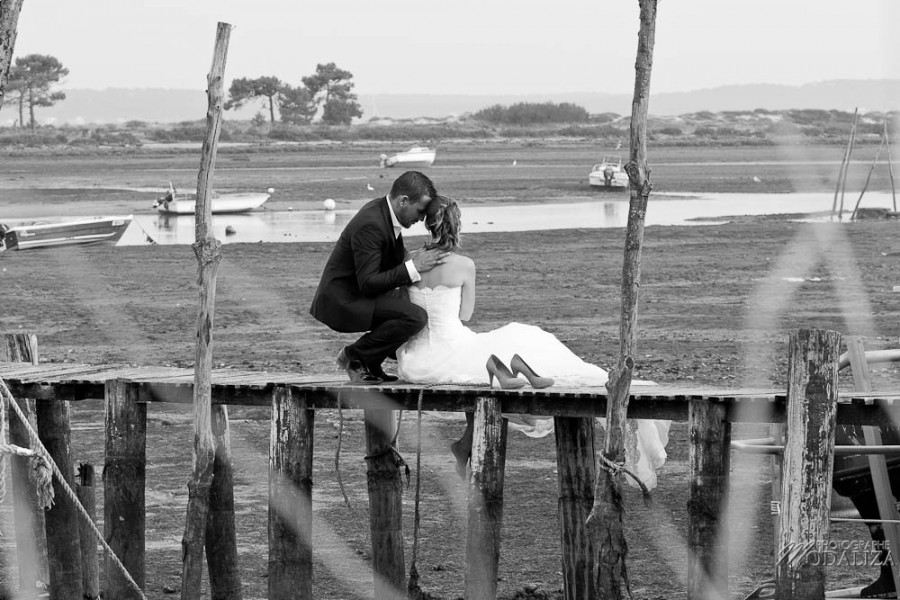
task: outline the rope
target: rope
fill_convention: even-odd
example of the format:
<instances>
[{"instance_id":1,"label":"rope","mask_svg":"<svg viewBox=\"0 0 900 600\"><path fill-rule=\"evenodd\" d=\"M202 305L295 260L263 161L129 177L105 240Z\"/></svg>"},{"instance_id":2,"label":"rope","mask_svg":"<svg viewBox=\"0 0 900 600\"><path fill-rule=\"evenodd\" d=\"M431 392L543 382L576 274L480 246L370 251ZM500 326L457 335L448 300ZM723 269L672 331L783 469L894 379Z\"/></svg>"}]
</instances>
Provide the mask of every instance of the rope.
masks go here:
<instances>
[{"instance_id":1,"label":"rope","mask_svg":"<svg viewBox=\"0 0 900 600\"><path fill-rule=\"evenodd\" d=\"M601 468L615 476L623 473L631 477L638 485L642 492L645 502L649 502L651 495L650 491L640 478L638 478L635 474L625 467L624 463L617 463L610 460L601 452L599 455L600 463Z\"/></svg>"},{"instance_id":2,"label":"rope","mask_svg":"<svg viewBox=\"0 0 900 600\"><path fill-rule=\"evenodd\" d=\"M23 424L36 454L40 455L49 465L66 495L70 499L82 518L88 523L95 537L100 543L113 562L123 574L127 582L139 595L141 599L146 600L146 597L141 589L131 576L127 569L107 543L104 537L67 482L63 474L51 457L15 400L2 378L0 378L0 392L2 399L10 405Z\"/></svg>"},{"instance_id":3,"label":"rope","mask_svg":"<svg viewBox=\"0 0 900 600\"><path fill-rule=\"evenodd\" d=\"M0 441L0 455L14 455L30 459L31 473L30 478L36 487L38 507L45 510L52 506L54 498L54 491L52 485L52 469L44 457L29 449ZM0 493L0 501L3 500L4 493ZM6 400L4 396L4 405Z\"/></svg>"}]
</instances>

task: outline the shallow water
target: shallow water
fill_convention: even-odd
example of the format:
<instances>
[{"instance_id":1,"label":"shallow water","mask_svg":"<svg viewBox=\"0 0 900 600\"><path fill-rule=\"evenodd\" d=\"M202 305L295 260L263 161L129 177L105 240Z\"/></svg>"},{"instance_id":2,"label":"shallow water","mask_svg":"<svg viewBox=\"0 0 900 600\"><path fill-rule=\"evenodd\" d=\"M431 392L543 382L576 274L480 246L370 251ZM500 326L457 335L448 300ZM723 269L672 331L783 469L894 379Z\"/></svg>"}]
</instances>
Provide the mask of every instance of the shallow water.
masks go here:
<instances>
[{"instance_id":1,"label":"shallow water","mask_svg":"<svg viewBox=\"0 0 900 600\"><path fill-rule=\"evenodd\" d=\"M750 194L719 194L651 196L645 219L646 226L685 226L727 222L727 218L732 216L803 213L813 215L802 220L829 220L835 197L830 193ZM627 226L628 208L628 195L621 193L589 202L558 204L538 204L483 206L463 206L463 231L469 233L502 232L582 228L614 228ZM354 214L355 210L311 210L307 211L263 211L233 215L214 215L212 225L214 236L224 243L293 242L328 242L336 240L344 226ZM136 215L134 222L120 241L120 245L163 244L192 244L195 237L193 216ZM893 200L890 192L869 192L864 197L860 207L871 208L893 208ZM859 195L844 198L844 221L848 220ZM426 235L424 227L420 222L405 233L406 237Z\"/></svg>"}]
</instances>

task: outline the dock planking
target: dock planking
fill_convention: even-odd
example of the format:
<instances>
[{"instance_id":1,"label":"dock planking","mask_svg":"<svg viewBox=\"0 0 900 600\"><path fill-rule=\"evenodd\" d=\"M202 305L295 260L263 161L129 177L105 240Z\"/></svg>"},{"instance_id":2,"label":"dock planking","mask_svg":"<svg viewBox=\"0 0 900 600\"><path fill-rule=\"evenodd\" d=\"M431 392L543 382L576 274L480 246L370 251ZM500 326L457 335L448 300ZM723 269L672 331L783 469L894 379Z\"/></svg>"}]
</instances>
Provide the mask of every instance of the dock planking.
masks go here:
<instances>
[{"instance_id":1,"label":"dock planking","mask_svg":"<svg viewBox=\"0 0 900 600\"><path fill-rule=\"evenodd\" d=\"M339 375L254 371L224 368L212 370L213 403L249 406L271 406L273 388L288 386L305 395L310 409L334 409L340 407L352 409L378 408L416 410L420 392L425 410L473 412L477 398L490 397L499 399L504 412L563 417L605 416L607 395L605 387L555 387L536 390L528 387L517 390L492 389L486 386L448 385L425 386L400 382L376 386L352 386ZM194 370L188 368L111 364L39 363L0 363L0 375L15 396L47 400L70 400L104 399L104 382L117 378L140 385L142 403L167 402L189 404L193 401ZM784 422L785 390L664 385L632 385L628 415L635 418L653 418L687 421L690 400L701 400L724 404L729 421L764 423ZM840 393L837 420L846 423L876 424L883 421L886 413L896 412L900 392L862 393L849 390Z\"/></svg>"}]
</instances>

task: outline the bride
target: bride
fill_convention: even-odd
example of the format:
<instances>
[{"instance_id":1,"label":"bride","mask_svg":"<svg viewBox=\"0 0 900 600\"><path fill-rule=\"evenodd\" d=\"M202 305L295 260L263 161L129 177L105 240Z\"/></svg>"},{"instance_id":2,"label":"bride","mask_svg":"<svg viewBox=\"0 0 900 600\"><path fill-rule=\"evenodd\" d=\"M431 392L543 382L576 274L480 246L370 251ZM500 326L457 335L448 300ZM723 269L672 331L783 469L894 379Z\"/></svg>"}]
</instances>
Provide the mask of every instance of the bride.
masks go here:
<instances>
[{"instance_id":1,"label":"bride","mask_svg":"<svg viewBox=\"0 0 900 600\"><path fill-rule=\"evenodd\" d=\"M398 375L407 382L425 384L492 384L495 377L503 388L518 389L527 383L536 388L554 385L571 387L604 386L607 380L607 372L598 366L583 361L552 334L538 327L514 322L488 332L476 333L463 324L472 317L475 303L475 262L460 253L460 209L455 200L438 195L438 208L424 222L433 239L425 245L426 249L437 248L451 253L442 264L421 275L422 279L409 288L409 300L427 310L428 320L427 326L397 350ZM649 489L656 485L656 471L666 460L666 448L670 421L629 419L626 440L626 465ZM553 431L553 418L504 414L512 428L532 437L543 437ZM467 427L461 439L451 445L459 474L464 477L472 443L472 414L467 412ZM635 385L653 383L634 381Z\"/></svg>"}]
</instances>

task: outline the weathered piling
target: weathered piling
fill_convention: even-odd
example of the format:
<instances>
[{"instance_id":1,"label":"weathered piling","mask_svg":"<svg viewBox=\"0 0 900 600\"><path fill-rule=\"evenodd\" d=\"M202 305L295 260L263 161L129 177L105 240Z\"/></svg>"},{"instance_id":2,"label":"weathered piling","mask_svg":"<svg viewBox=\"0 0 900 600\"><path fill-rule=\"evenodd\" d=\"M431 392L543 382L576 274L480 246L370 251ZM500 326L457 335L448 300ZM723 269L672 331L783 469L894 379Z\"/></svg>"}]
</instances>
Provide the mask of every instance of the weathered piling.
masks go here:
<instances>
[{"instance_id":1,"label":"weathered piling","mask_svg":"<svg viewBox=\"0 0 900 600\"><path fill-rule=\"evenodd\" d=\"M593 418L554 417L554 426L556 441L558 476L558 515L560 535L563 587L565 600L588 600L596 597L594 577L592 540L585 525L586 520L593 505L593 487L596 476L595 434Z\"/></svg>"},{"instance_id":2,"label":"weathered piling","mask_svg":"<svg viewBox=\"0 0 900 600\"><path fill-rule=\"evenodd\" d=\"M823 330L793 330L789 337L786 439L783 461L783 480L781 504L781 540L777 550L776 581L776 597L788 600L814 600L824 598L825 567L820 553L828 539L837 400L838 366L841 336L838 332Z\"/></svg>"},{"instance_id":3,"label":"weathered piling","mask_svg":"<svg viewBox=\"0 0 900 600\"><path fill-rule=\"evenodd\" d=\"M47 542L49 573L48 589L51 600L58 599L83 598L81 555L79 540L79 523L81 517L76 508L75 501L66 494L64 486L57 477L53 477L54 505L45 512L45 530ZM70 403L66 401L42 401L37 403L36 412L39 438L64 477L69 487L74 488L74 460L71 446L70 417Z\"/></svg>"},{"instance_id":4,"label":"weathered piling","mask_svg":"<svg viewBox=\"0 0 900 600\"><path fill-rule=\"evenodd\" d=\"M465 594L466 600L493 600L496 596L503 507L503 492L507 436L507 421L502 418L500 401L495 398L479 397L476 401L471 459L471 474L469 480L468 515L468 527L466 557Z\"/></svg>"},{"instance_id":5,"label":"weathered piling","mask_svg":"<svg viewBox=\"0 0 900 600\"><path fill-rule=\"evenodd\" d=\"M728 598L727 587L728 571L726 507L726 499L729 487L731 423L726 420L725 405L691 398L688 409L690 444L689 460L690 468L690 494L688 502L689 523L688 584L688 598L694 600L717 598Z\"/></svg>"},{"instance_id":6,"label":"weathered piling","mask_svg":"<svg viewBox=\"0 0 900 600\"><path fill-rule=\"evenodd\" d=\"M15 536L18 561L19 593L23 600L30 600L38 596L37 582L48 582L49 575L48 568L44 510L39 507L36 490L28 475L31 470L29 459L13 455L10 467L13 489ZM0 348L0 361L39 364L38 342L36 335L26 332L4 334L4 342ZM11 409L9 417L9 443L25 448L32 448L26 426ZM33 430L37 431L35 401L30 399L16 399L17 404L28 419Z\"/></svg>"},{"instance_id":7,"label":"weathered piling","mask_svg":"<svg viewBox=\"0 0 900 600\"><path fill-rule=\"evenodd\" d=\"M98 543L92 527L87 523L79 519L79 542L82 560L82 578L85 600L98 600L100 597ZM94 523L96 521L96 498L94 482L95 478L94 466L90 463L80 463L77 474L75 492L79 501Z\"/></svg>"},{"instance_id":8,"label":"weathered piling","mask_svg":"<svg viewBox=\"0 0 900 600\"><path fill-rule=\"evenodd\" d=\"M367 479L370 514L370 523L375 596L376 600L401 599L405 597L405 569L402 527L402 479L399 466L399 456L394 445L394 433L396 429L396 411L378 409L365 409L365 416Z\"/></svg>"},{"instance_id":9,"label":"weathered piling","mask_svg":"<svg viewBox=\"0 0 900 600\"><path fill-rule=\"evenodd\" d=\"M128 571L135 583L143 589L145 582L145 491L146 469L146 405L139 402L139 387L135 384L116 379L106 382L106 441L104 475L104 536L110 547ZM106 587L104 597L126 600L139 598L137 591L132 588L123 573L107 558L105 567Z\"/></svg>"},{"instance_id":10,"label":"weathered piling","mask_svg":"<svg viewBox=\"0 0 900 600\"><path fill-rule=\"evenodd\" d=\"M307 408L306 398L288 386L277 386L273 394L269 463L269 510L268 533L269 543L268 600L312 600L312 488L314 425L315 412Z\"/></svg>"},{"instance_id":11,"label":"weathered piling","mask_svg":"<svg viewBox=\"0 0 900 600\"><path fill-rule=\"evenodd\" d=\"M212 405L210 416L215 445L215 456L213 470L213 479L211 484L205 546L210 583L210 600L240 600L242 596L236 537L233 479L233 468L227 407L223 405Z\"/></svg>"}]
</instances>

